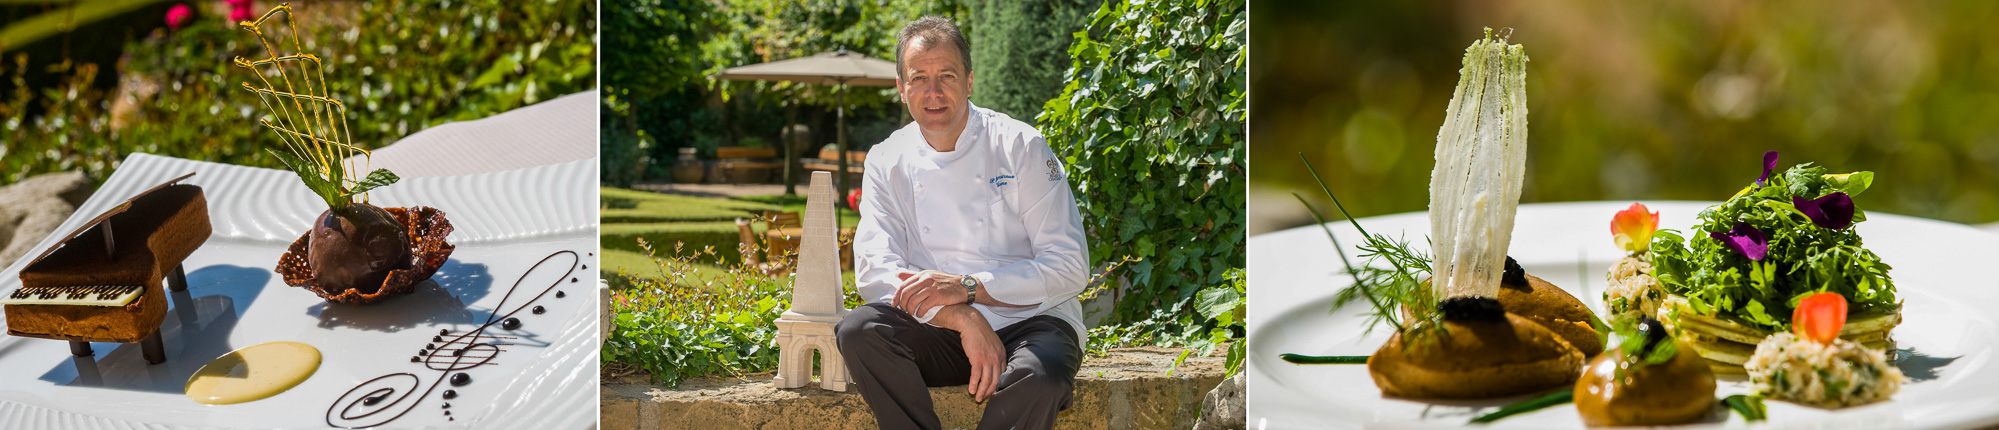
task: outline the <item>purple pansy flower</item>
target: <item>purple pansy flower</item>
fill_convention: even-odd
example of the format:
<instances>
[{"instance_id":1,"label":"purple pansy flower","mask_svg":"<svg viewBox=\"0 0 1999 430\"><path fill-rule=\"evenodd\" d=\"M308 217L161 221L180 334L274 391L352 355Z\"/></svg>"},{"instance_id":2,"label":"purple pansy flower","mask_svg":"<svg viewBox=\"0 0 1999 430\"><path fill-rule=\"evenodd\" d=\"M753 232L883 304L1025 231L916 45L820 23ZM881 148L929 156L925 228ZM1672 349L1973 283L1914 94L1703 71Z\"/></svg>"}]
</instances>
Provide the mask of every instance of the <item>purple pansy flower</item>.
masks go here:
<instances>
[{"instance_id":1,"label":"purple pansy flower","mask_svg":"<svg viewBox=\"0 0 1999 430\"><path fill-rule=\"evenodd\" d=\"M1851 225L1855 212L1853 201L1850 196L1843 192L1835 192L1816 199L1805 199L1801 197L1792 197L1795 208L1806 215L1815 224L1821 227L1834 230L1842 229Z\"/></svg>"},{"instance_id":2,"label":"purple pansy flower","mask_svg":"<svg viewBox=\"0 0 1999 430\"><path fill-rule=\"evenodd\" d=\"M1778 151L1769 151L1764 154L1763 173L1761 177L1756 182L1757 187L1760 188L1765 184L1775 166L1778 159Z\"/></svg>"},{"instance_id":3,"label":"purple pansy flower","mask_svg":"<svg viewBox=\"0 0 1999 430\"><path fill-rule=\"evenodd\" d=\"M1768 252L1767 238L1763 232L1744 222L1738 221L1732 229L1726 232L1712 232L1709 236L1720 242L1726 247L1736 251L1753 260L1761 260Z\"/></svg>"}]
</instances>

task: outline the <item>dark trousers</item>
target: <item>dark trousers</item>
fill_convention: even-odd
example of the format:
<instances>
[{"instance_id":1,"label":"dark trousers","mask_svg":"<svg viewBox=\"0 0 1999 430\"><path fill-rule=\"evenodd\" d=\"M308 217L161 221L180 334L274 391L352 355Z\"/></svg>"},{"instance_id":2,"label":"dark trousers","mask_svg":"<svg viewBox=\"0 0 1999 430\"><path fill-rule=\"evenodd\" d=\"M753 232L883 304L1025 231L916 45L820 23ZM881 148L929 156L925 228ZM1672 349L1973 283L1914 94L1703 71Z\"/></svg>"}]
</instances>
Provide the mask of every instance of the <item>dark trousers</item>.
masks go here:
<instances>
[{"instance_id":1,"label":"dark trousers","mask_svg":"<svg viewBox=\"0 0 1999 430\"><path fill-rule=\"evenodd\" d=\"M852 310L836 327L837 341L855 383L883 429L941 429L927 388L969 384L970 366L957 332L918 322L912 315L889 305L871 304ZM995 393L988 398L979 429L1052 429L1058 413L1071 405L1073 382L1083 357L1078 336L1069 324L1054 316L1040 315L996 331L1007 355Z\"/></svg>"}]
</instances>

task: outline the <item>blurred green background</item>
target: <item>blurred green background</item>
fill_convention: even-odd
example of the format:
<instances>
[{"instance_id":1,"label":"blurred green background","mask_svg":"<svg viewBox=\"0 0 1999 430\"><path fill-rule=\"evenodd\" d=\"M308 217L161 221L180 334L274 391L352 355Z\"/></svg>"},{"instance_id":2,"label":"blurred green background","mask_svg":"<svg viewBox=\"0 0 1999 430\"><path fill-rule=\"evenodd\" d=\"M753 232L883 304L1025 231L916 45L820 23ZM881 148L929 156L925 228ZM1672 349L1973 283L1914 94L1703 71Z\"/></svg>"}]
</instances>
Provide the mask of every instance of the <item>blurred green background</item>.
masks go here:
<instances>
[{"instance_id":1,"label":"blurred green background","mask_svg":"<svg viewBox=\"0 0 1999 430\"><path fill-rule=\"evenodd\" d=\"M258 17L280 3L275 1L27 0L0 2L0 186L48 172L79 171L100 184L127 154L139 152L260 167L281 167L265 150L282 144L256 120L269 116L262 103L239 84L253 79L250 70L230 65L233 57L255 58L266 53L251 33L238 28L230 15ZM596 87L596 2L592 0L511 1L507 0L385 0L293 2L308 51L323 57L332 95L348 105L347 121L357 147L384 147L411 133L446 122L475 119ZM190 12L185 21L170 25L167 16L177 6Z\"/></svg>"},{"instance_id":2,"label":"blurred green background","mask_svg":"<svg viewBox=\"0 0 1999 430\"><path fill-rule=\"evenodd\" d=\"M1514 29L1511 38L1530 55L1527 81L1530 139L1523 203L1592 200L1721 200L1758 178L1763 151L1781 150L1780 168L1810 160L1837 172L1869 170L1878 174L1872 191L1856 199L1860 208L1974 224L1999 220L1999 160L1999 25L1999 2L1732 1L1620 2L1579 1L1338 2L1252 1L1251 109L1260 117L1251 123L1250 235L1311 223L1311 218L1289 193L1321 196L1296 154L1308 156L1352 214L1359 217L1425 210L1436 137L1466 48L1486 27Z\"/></svg>"}]
</instances>

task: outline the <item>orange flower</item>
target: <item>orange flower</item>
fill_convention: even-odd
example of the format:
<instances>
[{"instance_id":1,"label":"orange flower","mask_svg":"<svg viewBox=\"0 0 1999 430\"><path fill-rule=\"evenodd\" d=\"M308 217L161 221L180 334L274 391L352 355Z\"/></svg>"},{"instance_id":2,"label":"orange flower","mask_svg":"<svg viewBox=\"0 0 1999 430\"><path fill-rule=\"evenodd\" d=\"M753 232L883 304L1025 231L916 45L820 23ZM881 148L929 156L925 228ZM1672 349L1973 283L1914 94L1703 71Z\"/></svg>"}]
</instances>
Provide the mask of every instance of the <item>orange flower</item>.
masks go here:
<instances>
[{"instance_id":1,"label":"orange flower","mask_svg":"<svg viewBox=\"0 0 1999 430\"><path fill-rule=\"evenodd\" d=\"M1836 339L1847 318L1847 303L1843 296L1829 292L1821 292L1801 299L1794 311L1792 321L1794 333L1799 337L1812 340L1821 344L1830 344Z\"/></svg>"},{"instance_id":2,"label":"orange flower","mask_svg":"<svg viewBox=\"0 0 1999 430\"><path fill-rule=\"evenodd\" d=\"M1641 203L1635 203L1628 208L1619 212L1615 215L1611 224L1611 230L1618 247L1633 253L1642 253L1648 249L1652 234L1658 227L1658 212L1647 212L1647 208Z\"/></svg>"}]
</instances>

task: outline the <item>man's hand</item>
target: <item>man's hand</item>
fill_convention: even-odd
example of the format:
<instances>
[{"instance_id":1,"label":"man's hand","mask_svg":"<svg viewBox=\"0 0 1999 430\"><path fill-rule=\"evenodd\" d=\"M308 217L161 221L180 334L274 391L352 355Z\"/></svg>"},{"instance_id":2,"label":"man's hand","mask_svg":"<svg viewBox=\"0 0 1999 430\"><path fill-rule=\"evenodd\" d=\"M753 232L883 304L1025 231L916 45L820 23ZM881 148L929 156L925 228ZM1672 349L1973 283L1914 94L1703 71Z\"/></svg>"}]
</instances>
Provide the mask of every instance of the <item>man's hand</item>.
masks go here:
<instances>
[{"instance_id":1,"label":"man's hand","mask_svg":"<svg viewBox=\"0 0 1999 430\"><path fill-rule=\"evenodd\" d=\"M962 347L970 365L968 391L976 402L983 402L997 390L997 384L1005 363L1004 348L987 321L977 310L965 305L955 305L942 308L933 321L945 328L957 331L960 335Z\"/></svg>"},{"instance_id":2,"label":"man's hand","mask_svg":"<svg viewBox=\"0 0 1999 430\"><path fill-rule=\"evenodd\" d=\"M932 270L927 270L917 273L901 273L897 275L903 282L898 286L892 305L912 315L923 315L923 311L937 307L968 303L964 288L961 283L962 276L949 274Z\"/></svg>"}]
</instances>

